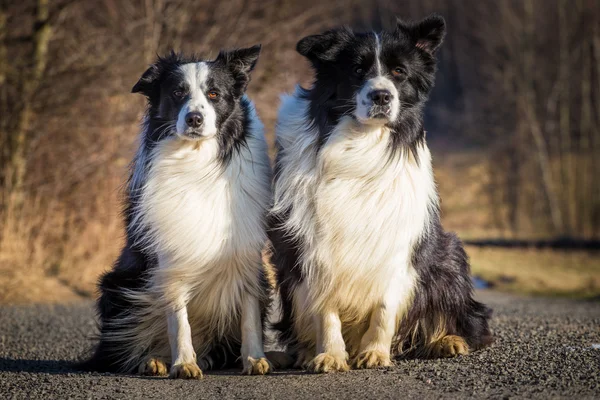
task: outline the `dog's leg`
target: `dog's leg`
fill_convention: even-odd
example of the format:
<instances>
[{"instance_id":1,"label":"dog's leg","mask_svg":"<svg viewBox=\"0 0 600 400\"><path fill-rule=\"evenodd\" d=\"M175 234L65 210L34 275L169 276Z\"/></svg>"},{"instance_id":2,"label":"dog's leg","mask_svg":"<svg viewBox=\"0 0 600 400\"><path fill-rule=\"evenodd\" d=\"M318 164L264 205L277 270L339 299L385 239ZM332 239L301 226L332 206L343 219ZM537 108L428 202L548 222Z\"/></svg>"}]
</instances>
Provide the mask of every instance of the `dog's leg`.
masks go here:
<instances>
[{"instance_id":1,"label":"dog's leg","mask_svg":"<svg viewBox=\"0 0 600 400\"><path fill-rule=\"evenodd\" d=\"M390 357L391 345L395 331L396 321L396 316L398 309L398 304L394 301L385 301L374 308L371 314L369 328L362 337L358 354L353 361L353 368L369 368L386 367L392 365Z\"/></svg>"},{"instance_id":2,"label":"dog's leg","mask_svg":"<svg viewBox=\"0 0 600 400\"><path fill-rule=\"evenodd\" d=\"M254 375L263 375L271 372L272 366L265 356L262 337L263 333L262 325L259 302L255 295L247 294L246 298L242 307L241 323L242 341L241 353L243 364L243 374Z\"/></svg>"},{"instance_id":3,"label":"dog's leg","mask_svg":"<svg viewBox=\"0 0 600 400\"><path fill-rule=\"evenodd\" d=\"M324 373L338 371L347 371L349 368L347 362L348 355L346 351L345 344L342 334L342 327L340 318L337 312L330 311L318 314L313 318L317 334L317 356L310 361L307 366L308 370L315 373Z\"/></svg>"},{"instance_id":4,"label":"dog's leg","mask_svg":"<svg viewBox=\"0 0 600 400\"><path fill-rule=\"evenodd\" d=\"M187 309L185 304L180 304L179 307L174 307L167 311L168 335L171 349L172 365L170 371L170 378L194 379L198 379L202 378L202 372L196 362L196 355L193 346L191 336L191 330L188 319Z\"/></svg>"}]
</instances>

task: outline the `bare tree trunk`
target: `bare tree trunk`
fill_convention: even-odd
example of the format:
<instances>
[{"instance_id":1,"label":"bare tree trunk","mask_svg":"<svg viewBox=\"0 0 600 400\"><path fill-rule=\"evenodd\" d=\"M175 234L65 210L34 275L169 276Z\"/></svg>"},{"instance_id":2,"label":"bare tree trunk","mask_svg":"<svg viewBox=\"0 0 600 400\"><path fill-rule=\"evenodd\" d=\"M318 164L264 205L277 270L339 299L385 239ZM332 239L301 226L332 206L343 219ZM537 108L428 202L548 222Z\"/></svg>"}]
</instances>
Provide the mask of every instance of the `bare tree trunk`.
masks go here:
<instances>
[{"instance_id":1,"label":"bare tree trunk","mask_svg":"<svg viewBox=\"0 0 600 400\"><path fill-rule=\"evenodd\" d=\"M17 120L15 128L8 136L8 154L7 164L3 168L6 174L5 189L8 193L8 204L4 204L6 214L20 211L24 200L24 192L23 185L26 168L26 152L28 140L28 136L33 110L32 104L35 93L39 86L46 68L48 48L51 35L51 27L49 21L49 0L38 0L36 6L36 16L33 29L33 48L31 56L32 68L24 73L21 91L23 102L18 112Z\"/></svg>"},{"instance_id":2,"label":"bare tree trunk","mask_svg":"<svg viewBox=\"0 0 600 400\"><path fill-rule=\"evenodd\" d=\"M561 145L558 152L559 156L558 163L560 167L562 180L561 189L563 200L563 207L566 216L565 221L565 230L567 234L572 234L573 227L572 222L574 219L574 206L571 194L573 190L572 171L573 170L571 137L570 114L571 101L570 94L570 60L569 27L570 27L567 14L569 7L570 1L563 0L558 3L559 29L559 83L561 96L560 100L559 121L559 128Z\"/></svg>"},{"instance_id":3,"label":"bare tree trunk","mask_svg":"<svg viewBox=\"0 0 600 400\"><path fill-rule=\"evenodd\" d=\"M0 2L0 114L5 116L9 114L7 84L8 67L6 46L7 28L7 11L5 2ZM0 161L3 165L0 165L0 187L6 188L6 162L9 158L9 150L7 134L8 130L8 118L0 118ZM0 212L7 201L7 190L0 190Z\"/></svg>"},{"instance_id":4,"label":"bare tree trunk","mask_svg":"<svg viewBox=\"0 0 600 400\"><path fill-rule=\"evenodd\" d=\"M552 223L555 233L562 231L563 221L556 190L554 188L554 181L551 168L547 144L540 126L536 108L537 100L535 90L533 86L534 76L534 22L534 9L532 0L527 0L524 4L525 15L524 34L526 46L524 53L524 83L525 94L519 98L523 103L520 108L525 114L529 126L529 130L534 140L538 160L542 176L543 187L547 198L550 210Z\"/></svg>"},{"instance_id":5,"label":"bare tree trunk","mask_svg":"<svg viewBox=\"0 0 600 400\"><path fill-rule=\"evenodd\" d=\"M592 237L596 238L600 238L600 185L598 182L598 177L600 174L600 157L596 157L600 150L600 26L596 22L593 26L593 47L595 71L597 87L596 90L596 107L595 111L596 117L595 128L592 129L591 136L591 145L592 179L594 183L592 187L592 229ZM600 17L600 4L597 2L592 2L594 5L593 21L597 21Z\"/></svg>"},{"instance_id":6,"label":"bare tree trunk","mask_svg":"<svg viewBox=\"0 0 600 400\"><path fill-rule=\"evenodd\" d=\"M164 10L164 0L145 0L146 24L146 32L144 36L144 58L147 63L151 63L154 59L159 46L162 29L162 14Z\"/></svg>"}]
</instances>

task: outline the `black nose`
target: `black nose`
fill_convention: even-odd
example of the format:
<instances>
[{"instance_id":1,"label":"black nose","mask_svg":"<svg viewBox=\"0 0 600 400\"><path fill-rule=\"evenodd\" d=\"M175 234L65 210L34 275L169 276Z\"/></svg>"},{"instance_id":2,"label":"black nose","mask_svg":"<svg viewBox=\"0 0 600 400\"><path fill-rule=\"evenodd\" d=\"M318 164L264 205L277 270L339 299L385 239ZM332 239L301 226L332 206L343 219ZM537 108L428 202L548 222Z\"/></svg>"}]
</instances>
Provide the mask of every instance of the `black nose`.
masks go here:
<instances>
[{"instance_id":1,"label":"black nose","mask_svg":"<svg viewBox=\"0 0 600 400\"><path fill-rule=\"evenodd\" d=\"M371 92L370 92L368 96L373 102L376 105L382 106L387 105L391 102L392 98L392 95L390 91L386 90L375 90Z\"/></svg>"},{"instance_id":2,"label":"black nose","mask_svg":"<svg viewBox=\"0 0 600 400\"><path fill-rule=\"evenodd\" d=\"M195 128L197 128L201 126L203 122L203 116L201 113L197 112L191 112L187 114L186 113L185 120L186 124L190 127Z\"/></svg>"}]
</instances>

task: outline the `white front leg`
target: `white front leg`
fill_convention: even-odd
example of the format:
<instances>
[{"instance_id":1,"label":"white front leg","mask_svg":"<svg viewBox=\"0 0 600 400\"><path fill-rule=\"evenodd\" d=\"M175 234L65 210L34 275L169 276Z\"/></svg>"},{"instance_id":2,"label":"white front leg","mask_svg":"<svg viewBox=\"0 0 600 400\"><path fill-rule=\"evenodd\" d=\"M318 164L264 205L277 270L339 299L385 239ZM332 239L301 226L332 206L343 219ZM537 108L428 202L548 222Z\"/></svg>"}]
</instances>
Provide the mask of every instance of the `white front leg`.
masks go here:
<instances>
[{"instance_id":1,"label":"white front leg","mask_svg":"<svg viewBox=\"0 0 600 400\"><path fill-rule=\"evenodd\" d=\"M348 353L347 355L345 344L342 333L342 324L338 313L334 311L324 311L313 317L313 321L316 333L316 357L308 363L307 369L316 373L324 373L338 371L345 371L349 369L347 363Z\"/></svg>"},{"instance_id":2,"label":"white front leg","mask_svg":"<svg viewBox=\"0 0 600 400\"><path fill-rule=\"evenodd\" d=\"M172 282L165 280L162 282L163 288L163 295L166 301L166 312L168 336L171 352L171 356L172 364L170 370L170 378L198 379L202 377L202 372L196 362L196 355L193 346L191 328L188 319L187 307L188 295L187 287L181 282ZM159 256L159 264L160 272L163 278L169 276L169 267L171 267L171 263L167 257Z\"/></svg>"},{"instance_id":3,"label":"white front leg","mask_svg":"<svg viewBox=\"0 0 600 400\"><path fill-rule=\"evenodd\" d=\"M189 323L186 305L181 305L168 309L167 314L168 335L171 351L172 365L170 371L170 378L197 379L202 378L202 372L196 362L196 356L192 342L191 329Z\"/></svg>"},{"instance_id":4,"label":"white front leg","mask_svg":"<svg viewBox=\"0 0 600 400\"><path fill-rule=\"evenodd\" d=\"M354 361L354 368L372 368L390 366L392 365L390 356L391 346L396 326L396 319L398 307L397 304L383 303L376 306L372 312L369 327L361 341L359 352Z\"/></svg>"},{"instance_id":5,"label":"white front leg","mask_svg":"<svg viewBox=\"0 0 600 400\"><path fill-rule=\"evenodd\" d=\"M189 323L186 305L181 308L169 310L167 313L168 333L172 359L172 364L175 365L186 363L196 363L196 355L193 346L191 336L191 329Z\"/></svg>"},{"instance_id":6,"label":"white front leg","mask_svg":"<svg viewBox=\"0 0 600 400\"><path fill-rule=\"evenodd\" d=\"M354 360L353 365L356 368L374 368L391 366L391 344L396 331L399 311L403 307L408 303L413 289L414 279L411 273L405 274L398 274L390 283L385 295L377 305L372 310L368 329L362 337L358 354Z\"/></svg>"},{"instance_id":7,"label":"white front leg","mask_svg":"<svg viewBox=\"0 0 600 400\"><path fill-rule=\"evenodd\" d=\"M265 356L263 345L263 330L259 302L255 295L247 294L242 306L241 321L242 344L241 349L241 353L243 364L243 374L261 375L269 373L272 367Z\"/></svg>"}]
</instances>

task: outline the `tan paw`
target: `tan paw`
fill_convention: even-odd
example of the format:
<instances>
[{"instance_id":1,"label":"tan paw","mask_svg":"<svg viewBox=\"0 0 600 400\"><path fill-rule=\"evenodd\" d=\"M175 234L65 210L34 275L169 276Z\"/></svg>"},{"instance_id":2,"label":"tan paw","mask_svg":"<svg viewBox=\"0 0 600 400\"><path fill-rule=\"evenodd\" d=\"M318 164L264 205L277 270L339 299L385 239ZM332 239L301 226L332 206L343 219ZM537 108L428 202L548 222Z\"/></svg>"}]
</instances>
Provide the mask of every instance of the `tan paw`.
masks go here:
<instances>
[{"instance_id":1,"label":"tan paw","mask_svg":"<svg viewBox=\"0 0 600 400\"><path fill-rule=\"evenodd\" d=\"M346 361L346 357L342 357L328 353L320 353L310 361L307 366L307 370L314 373L326 373L340 371L338 372L348 371L349 369L348 365Z\"/></svg>"},{"instance_id":2,"label":"tan paw","mask_svg":"<svg viewBox=\"0 0 600 400\"><path fill-rule=\"evenodd\" d=\"M249 375L264 375L270 373L272 369L272 364L266 359L268 358L263 357L256 359L251 357L247 357L243 364L244 364L242 374Z\"/></svg>"},{"instance_id":3,"label":"tan paw","mask_svg":"<svg viewBox=\"0 0 600 400\"><path fill-rule=\"evenodd\" d=\"M464 338L454 335L448 335L441 339L438 345L439 347L438 352L441 357L454 357L460 355L465 355L469 353L469 347Z\"/></svg>"},{"instance_id":4,"label":"tan paw","mask_svg":"<svg viewBox=\"0 0 600 400\"><path fill-rule=\"evenodd\" d=\"M375 350L368 350L360 353L353 361L353 367L357 369L363 368L367 369L383 367L387 367L392 365L389 353L387 353Z\"/></svg>"},{"instance_id":5,"label":"tan paw","mask_svg":"<svg viewBox=\"0 0 600 400\"><path fill-rule=\"evenodd\" d=\"M139 365L138 372L140 375L151 376L167 376L167 367L164 361L158 358L150 358L143 362Z\"/></svg>"},{"instance_id":6,"label":"tan paw","mask_svg":"<svg viewBox=\"0 0 600 400\"><path fill-rule=\"evenodd\" d=\"M202 379L203 375L201 370L196 363L183 363L181 364L173 365L171 368L169 377L173 379Z\"/></svg>"}]
</instances>

